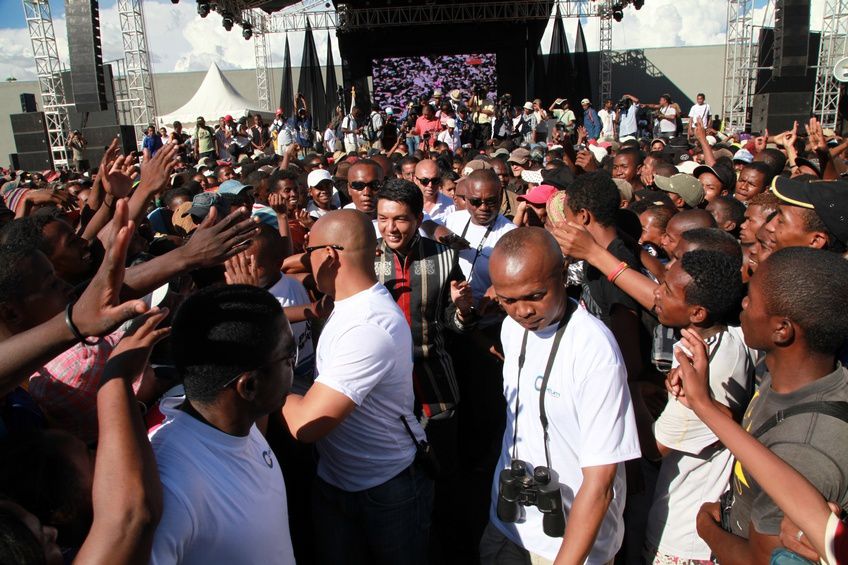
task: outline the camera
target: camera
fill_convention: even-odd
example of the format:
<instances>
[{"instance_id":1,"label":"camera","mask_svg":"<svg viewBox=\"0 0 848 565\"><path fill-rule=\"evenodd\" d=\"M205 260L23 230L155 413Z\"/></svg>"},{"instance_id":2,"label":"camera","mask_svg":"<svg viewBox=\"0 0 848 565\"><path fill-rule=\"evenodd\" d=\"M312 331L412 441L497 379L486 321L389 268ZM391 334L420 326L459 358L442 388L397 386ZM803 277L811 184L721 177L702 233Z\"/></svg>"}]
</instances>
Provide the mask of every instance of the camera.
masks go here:
<instances>
[{"instance_id":1,"label":"camera","mask_svg":"<svg viewBox=\"0 0 848 565\"><path fill-rule=\"evenodd\" d=\"M541 465L531 471L531 467L527 462L520 460L513 460L509 469L502 470L499 475L499 488L497 506L497 517L504 522L515 523L520 517L520 506L535 506L543 515L543 529L545 534L551 537L563 537L565 529L565 516L558 482L551 481L551 470Z\"/></svg>"},{"instance_id":2,"label":"camera","mask_svg":"<svg viewBox=\"0 0 848 565\"><path fill-rule=\"evenodd\" d=\"M629 109L632 104L632 100L628 97L624 96L615 106L615 109L619 111L625 111L629 110Z\"/></svg>"}]
</instances>

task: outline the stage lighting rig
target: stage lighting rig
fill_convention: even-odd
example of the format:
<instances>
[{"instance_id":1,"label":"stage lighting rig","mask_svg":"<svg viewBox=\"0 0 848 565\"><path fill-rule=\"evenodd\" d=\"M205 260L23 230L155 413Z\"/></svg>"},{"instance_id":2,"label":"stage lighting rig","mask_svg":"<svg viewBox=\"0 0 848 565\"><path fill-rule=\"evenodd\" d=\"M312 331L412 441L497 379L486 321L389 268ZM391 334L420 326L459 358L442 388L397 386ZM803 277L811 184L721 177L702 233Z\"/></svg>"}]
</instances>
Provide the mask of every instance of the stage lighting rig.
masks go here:
<instances>
[{"instance_id":1,"label":"stage lighting rig","mask_svg":"<svg viewBox=\"0 0 848 565\"><path fill-rule=\"evenodd\" d=\"M633 5L636 10L640 10L644 5L645 0L632 0Z\"/></svg>"},{"instance_id":2,"label":"stage lighting rig","mask_svg":"<svg viewBox=\"0 0 848 565\"><path fill-rule=\"evenodd\" d=\"M612 15L613 19L617 22L621 22L623 18L623 10L624 6L620 3L617 3L612 6Z\"/></svg>"},{"instance_id":3,"label":"stage lighting rig","mask_svg":"<svg viewBox=\"0 0 848 565\"><path fill-rule=\"evenodd\" d=\"M242 25L243 30L242 31L242 35L245 40L250 40L252 36L252 24L248 22L243 22Z\"/></svg>"},{"instance_id":4,"label":"stage lighting rig","mask_svg":"<svg viewBox=\"0 0 848 565\"><path fill-rule=\"evenodd\" d=\"M197 11L198 15L203 18L207 17L211 10L210 4L207 2L198 2L197 7Z\"/></svg>"},{"instance_id":5,"label":"stage lighting rig","mask_svg":"<svg viewBox=\"0 0 848 565\"><path fill-rule=\"evenodd\" d=\"M234 18L232 14L225 10L222 14L222 24L226 31L231 31L235 22L234 23Z\"/></svg>"}]
</instances>

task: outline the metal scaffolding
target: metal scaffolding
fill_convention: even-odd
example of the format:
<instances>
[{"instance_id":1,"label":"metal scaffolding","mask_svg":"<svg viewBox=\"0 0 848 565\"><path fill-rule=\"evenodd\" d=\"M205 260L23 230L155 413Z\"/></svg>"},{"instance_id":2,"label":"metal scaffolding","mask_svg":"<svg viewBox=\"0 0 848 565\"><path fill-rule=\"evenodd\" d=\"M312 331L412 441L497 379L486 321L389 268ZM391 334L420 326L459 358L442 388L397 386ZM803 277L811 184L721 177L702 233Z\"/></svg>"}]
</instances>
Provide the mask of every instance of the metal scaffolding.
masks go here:
<instances>
[{"instance_id":1,"label":"metal scaffolding","mask_svg":"<svg viewBox=\"0 0 848 565\"><path fill-rule=\"evenodd\" d=\"M612 96L612 0L603 0L603 5L600 11L600 29L599 58L600 66L599 75L600 85L599 91L601 106L606 99L613 97Z\"/></svg>"},{"instance_id":2,"label":"metal scaffolding","mask_svg":"<svg viewBox=\"0 0 848 565\"><path fill-rule=\"evenodd\" d=\"M118 0L118 9L125 59L126 85L130 107L131 123L135 129L137 143L140 148L144 132L149 125L154 123L155 111L155 99L149 52L147 45L142 0Z\"/></svg>"},{"instance_id":3,"label":"metal scaffolding","mask_svg":"<svg viewBox=\"0 0 848 565\"><path fill-rule=\"evenodd\" d=\"M242 22L247 22L251 26L255 60L255 68L259 109L270 111L273 106L274 94L272 82L269 78L269 71L271 67L270 54L267 43L266 36L269 24L269 18L265 13L257 9L245 10L242 14Z\"/></svg>"},{"instance_id":4,"label":"metal scaffolding","mask_svg":"<svg viewBox=\"0 0 848 565\"><path fill-rule=\"evenodd\" d=\"M51 12L48 0L23 0L23 8L31 41L42 100L42 105L45 116L54 167L67 165L66 136L70 128L67 111L65 94Z\"/></svg>"},{"instance_id":5,"label":"metal scaffolding","mask_svg":"<svg viewBox=\"0 0 848 565\"><path fill-rule=\"evenodd\" d=\"M824 128L836 129L837 124L841 85L835 79L833 72L834 67L837 62L848 55L848 0L826 0L824 8L816 81L813 103L813 114L817 116Z\"/></svg>"},{"instance_id":6,"label":"metal scaffolding","mask_svg":"<svg viewBox=\"0 0 848 565\"><path fill-rule=\"evenodd\" d=\"M304 11L276 14L272 17L269 30L276 33L304 30L308 21L312 29L337 29L340 33L364 29L435 24L452 24L507 21L544 20L553 17L548 3L535 0L515 0L472 3L434 4L395 6L379 8L350 8L343 4L338 5L337 11ZM611 1L591 2L584 0L556 0L553 6L559 5L562 16L567 18L599 16L604 8L611 5Z\"/></svg>"},{"instance_id":7,"label":"metal scaffolding","mask_svg":"<svg viewBox=\"0 0 848 565\"><path fill-rule=\"evenodd\" d=\"M724 130L729 133L745 131L750 123L749 111L753 94L754 71L756 66L756 52L754 48L753 27L754 0L728 0L727 17L726 56L723 98L723 110Z\"/></svg>"}]
</instances>

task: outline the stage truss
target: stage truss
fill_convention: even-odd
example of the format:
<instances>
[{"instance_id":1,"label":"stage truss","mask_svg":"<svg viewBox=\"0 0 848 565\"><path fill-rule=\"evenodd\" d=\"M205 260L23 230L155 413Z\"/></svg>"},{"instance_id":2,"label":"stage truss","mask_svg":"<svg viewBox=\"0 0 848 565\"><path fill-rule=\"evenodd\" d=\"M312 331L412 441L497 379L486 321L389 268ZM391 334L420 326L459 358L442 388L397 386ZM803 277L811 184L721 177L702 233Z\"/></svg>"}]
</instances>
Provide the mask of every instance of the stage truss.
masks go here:
<instances>
[{"instance_id":1,"label":"stage truss","mask_svg":"<svg viewBox=\"0 0 848 565\"><path fill-rule=\"evenodd\" d=\"M149 53L146 38L146 32L143 11L142 0L118 0L118 9L124 53L124 67L127 97L126 102L129 108L130 123L134 128L138 148L140 148L145 131L149 125L153 124L156 111L154 90Z\"/></svg>"},{"instance_id":2,"label":"stage truss","mask_svg":"<svg viewBox=\"0 0 848 565\"><path fill-rule=\"evenodd\" d=\"M838 117L838 110L841 90L840 85L835 79L833 72L834 67L837 62L848 55L848 0L826 0L823 17L816 81L813 103L813 114L818 117L824 128L836 129Z\"/></svg>"},{"instance_id":3,"label":"stage truss","mask_svg":"<svg viewBox=\"0 0 848 565\"><path fill-rule=\"evenodd\" d=\"M23 0L23 7L28 30L30 37L45 117L52 158L55 167L67 165L66 137L69 129L69 124L64 86L61 75L61 68L53 25L51 10L48 0Z\"/></svg>"}]
</instances>

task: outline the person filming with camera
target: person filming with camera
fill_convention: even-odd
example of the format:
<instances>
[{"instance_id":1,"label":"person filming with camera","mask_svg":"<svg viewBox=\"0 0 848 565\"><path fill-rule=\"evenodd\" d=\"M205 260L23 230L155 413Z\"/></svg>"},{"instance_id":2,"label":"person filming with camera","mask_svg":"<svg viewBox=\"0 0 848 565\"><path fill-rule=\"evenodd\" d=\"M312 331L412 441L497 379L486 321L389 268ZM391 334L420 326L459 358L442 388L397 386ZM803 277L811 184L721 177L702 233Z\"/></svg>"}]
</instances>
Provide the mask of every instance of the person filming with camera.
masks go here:
<instances>
[{"instance_id":1,"label":"person filming with camera","mask_svg":"<svg viewBox=\"0 0 848 565\"><path fill-rule=\"evenodd\" d=\"M490 257L490 272L496 297L508 316L500 333L505 357L503 379L508 414L500 456L494 477L490 521L479 544L482 565L522 563L610 564L621 545L624 533L622 516L626 494L624 462L641 456L623 358L614 337L605 325L566 296L562 254L553 236L542 228L520 228L503 235Z\"/></svg>"}]
</instances>

